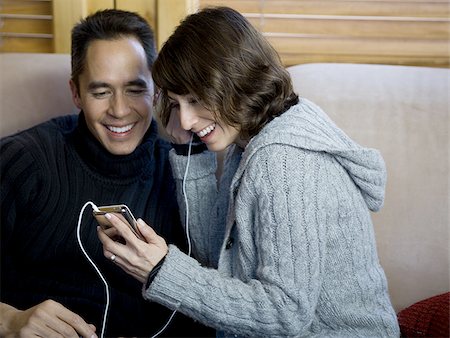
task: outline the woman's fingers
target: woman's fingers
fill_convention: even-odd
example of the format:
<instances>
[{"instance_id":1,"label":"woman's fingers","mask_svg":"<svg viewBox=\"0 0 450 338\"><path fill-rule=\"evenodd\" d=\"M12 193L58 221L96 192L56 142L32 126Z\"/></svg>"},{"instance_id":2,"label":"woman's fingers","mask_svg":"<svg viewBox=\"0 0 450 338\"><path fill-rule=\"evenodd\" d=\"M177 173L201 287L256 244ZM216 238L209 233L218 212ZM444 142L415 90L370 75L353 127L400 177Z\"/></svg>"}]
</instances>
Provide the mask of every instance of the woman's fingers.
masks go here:
<instances>
[{"instance_id":1,"label":"woman's fingers","mask_svg":"<svg viewBox=\"0 0 450 338\"><path fill-rule=\"evenodd\" d=\"M152 243L156 244L161 242L161 240L164 241L164 239L158 235L157 234L153 229L145 223L142 219L138 219L137 221L138 227L139 230L144 237L147 242L148 243Z\"/></svg>"},{"instance_id":2,"label":"woman's fingers","mask_svg":"<svg viewBox=\"0 0 450 338\"><path fill-rule=\"evenodd\" d=\"M118 236L122 237L125 241L126 242L131 242L137 239L136 235L131 229L132 226L125 219L122 215L118 215L113 213L108 213L104 216L112 225L116 232L115 235Z\"/></svg>"},{"instance_id":3,"label":"woman's fingers","mask_svg":"<svg viewBox=\"0 0 450 338\"><path fill-rule=\"evenodd\" d=\"M149 273L153 268L168 252L168 248L165 240L161 237L149 226L140 218L137 222L137 226L145 240L138 239L135 235L125 223L114 214L106 214L105 216L111 225L124 240L123 242L118 242L111 239L102 228L98 227L98 236L103 245L103 251L106 258L112 261L126 272L141 282L145 282Z\"/></svg>"}]
</instances>

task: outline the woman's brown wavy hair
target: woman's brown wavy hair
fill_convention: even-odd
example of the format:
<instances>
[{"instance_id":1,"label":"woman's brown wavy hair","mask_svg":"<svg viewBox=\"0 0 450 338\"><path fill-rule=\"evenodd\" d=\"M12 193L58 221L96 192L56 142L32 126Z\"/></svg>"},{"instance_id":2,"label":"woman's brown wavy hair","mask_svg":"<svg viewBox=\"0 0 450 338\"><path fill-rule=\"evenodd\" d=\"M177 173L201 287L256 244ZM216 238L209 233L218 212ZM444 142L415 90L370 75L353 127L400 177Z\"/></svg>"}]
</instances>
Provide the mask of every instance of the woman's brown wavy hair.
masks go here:
<instances>
[{"instance_id":1,"label":"woman's brown wavy hair","mask_svg":"<svg viewBox=\"0 0 450 338\"><path fill-rule=\"evenodd\" d=\"M290 75L283 66L277 53L261 34L239 12L227 7L209 7L187 17L179 26L163 46L152 68L153 79L160 90L158 97L157 111L164 126L167 125L171 110L167 92L170 91L179 95L191 94L197 99L220 120L240 130L240 136L244 139L249 139L255 135L271 120L285 111L298 101L298 96L294 93Z\"/></svg>"}]
</instances>

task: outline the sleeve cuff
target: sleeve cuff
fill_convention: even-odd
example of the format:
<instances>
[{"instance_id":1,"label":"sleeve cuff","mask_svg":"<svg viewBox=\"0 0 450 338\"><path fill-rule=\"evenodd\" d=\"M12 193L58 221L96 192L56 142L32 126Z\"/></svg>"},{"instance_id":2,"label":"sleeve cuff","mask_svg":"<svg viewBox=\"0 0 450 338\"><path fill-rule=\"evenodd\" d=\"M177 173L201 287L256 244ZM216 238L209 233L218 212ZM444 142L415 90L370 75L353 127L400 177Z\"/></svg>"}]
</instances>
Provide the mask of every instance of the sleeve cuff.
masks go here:
<instances>
[{"instance_id":1,"label":"sleeve cuff","mask_svg":"<svg viewBox=\"0 0 450 338\"><path fill-rule=\"evenodd\" d=\"M196 284L201 284L202 289L204 286L204 282L200 282L201 278L199 275L200 264L194 259L181 251L173 245L169 245L169 251L166 257L166 264L162 265L160 272L156 275L153 283L150 283L149 287L143 290L143 297L147 300L157 302L171 309L178 309L183 303L188 304L194 303L199 300L193 293L193 289L185 288L193 282Z\"/></svg>"},{"instance_id":2,"label":"sleeve cuff","mask_svg":"<svg viewBox=\"0 0 450 338\"><path fill-rule=\"evenodd\" d=\"M156 276L158 272L163 264L165 260L166 256L164 256L154 267L149 274L149 275L145 284L145 289L148 289L150 285Z\"/></svg>"}]
</instances>

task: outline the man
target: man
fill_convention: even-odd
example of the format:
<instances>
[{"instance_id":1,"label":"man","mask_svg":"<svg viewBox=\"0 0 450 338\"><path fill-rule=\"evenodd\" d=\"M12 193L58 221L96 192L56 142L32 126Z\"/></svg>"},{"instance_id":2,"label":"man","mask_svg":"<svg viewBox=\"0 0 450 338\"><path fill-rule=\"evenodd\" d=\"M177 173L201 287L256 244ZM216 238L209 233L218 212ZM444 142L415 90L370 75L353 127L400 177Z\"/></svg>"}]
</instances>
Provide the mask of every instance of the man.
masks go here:
<instances>
[{"instance_id":1,"label":"man","mask_svg":"<svg viewBox=\"0 0 450 338\"><path fill-rule=\"evenodd\" d=\"M80 115L57 118L15 135L2 139L0 143L1 169L1 279L0 336L40 336L89 337L101 334L106 301L104 285L94 269L85 258L77 242L77 225L80 212L85 202L92 201L98 206L122 203L128 205L136 217L142 218L160 234L174 243L186 244L179 218L172 177L168 161L168 144L157 137L157 126L152 120L153 84L150 70L156 55L153 32L144 19L134 13L115 10L105 10L91 15L75 26L72 32L72 75L70 86L74 103L80 110ZM111 302L106 324L106 336L151 336L161 329L169 319L172 312L156 304L145 302L141 296L142 285L122 272L111 261L104 259L97 235L97 224L89 209L82 214L81 241L87 252L105 277L111 291ZM204 335L211 333L178 313L165 332L168 336Z\"/></svg>"}]
</instances>

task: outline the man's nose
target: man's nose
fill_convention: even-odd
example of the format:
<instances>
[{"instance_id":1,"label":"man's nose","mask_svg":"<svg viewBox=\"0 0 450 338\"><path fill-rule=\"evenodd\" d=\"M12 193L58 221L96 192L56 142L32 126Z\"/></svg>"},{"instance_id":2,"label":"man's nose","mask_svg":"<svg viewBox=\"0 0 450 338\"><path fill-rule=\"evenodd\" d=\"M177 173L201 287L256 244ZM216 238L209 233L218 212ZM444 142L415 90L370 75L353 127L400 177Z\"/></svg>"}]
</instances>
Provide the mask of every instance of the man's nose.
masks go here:
<instances>
[{"instance_id":1,"label":"man's nose","mask_svg":"<svg viewBox=\"0 0 450 338\"><path fill-rule=\"evenodd\" d=\"M114 117L119 118L128 115L130 111L130 107L127 99L124 95L120 93L116 93L113 97L112 99L110 112Z\"/></svg>"}]
</instances>

